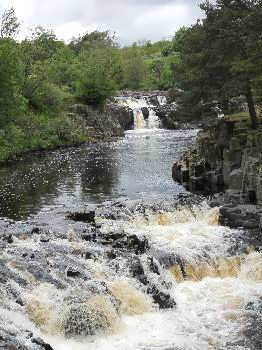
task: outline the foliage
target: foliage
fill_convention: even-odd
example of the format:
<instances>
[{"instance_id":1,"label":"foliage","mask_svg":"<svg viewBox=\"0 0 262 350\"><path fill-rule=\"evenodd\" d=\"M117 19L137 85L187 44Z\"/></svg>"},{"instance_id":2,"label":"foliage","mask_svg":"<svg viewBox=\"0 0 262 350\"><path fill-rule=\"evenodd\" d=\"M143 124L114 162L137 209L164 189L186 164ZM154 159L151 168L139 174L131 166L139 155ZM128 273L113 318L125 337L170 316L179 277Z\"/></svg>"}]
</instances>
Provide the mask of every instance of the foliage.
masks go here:
<instances>
[{"instance_id":1,"label":"foliage","mask_svg":"<svg viewBox=\"0 0 262 350\"><path fill-rule=\"evenodd\" d=\"M18 33L19 27L20 25L16 16L13 8L10 8L4 12L1 18L0 29L0 37L3 38L12 38Z\"/></svg>"},{"instance_id":2,"label":"foliage","mask_svg":"<svg viewBox=\"0 0 262 350\"><path fill-rule=\"evenodd\" d=\"M78 68L78 75L76 85L76 93L79 99L85 103L92 105L98 106L103 104L107 98L111 97L115 92L117 88L117 79L120 63L118 53L114 48L104 49L98 48L100 49L95 49L90 52L84 50L80 53Z\"/></svg>"},{"instance_id":3,"label":"foliage","mask_svg":"<svg viewBox=\"0 0 262 350\"><path fill-rule=\"evenodd\" d=\"M25 101L20 93L21 87L23 82L22 65L19 53L19 49L17 43L12 39L4 38L6 39L0 39L0 127L1 127L22 113L25 107Z\"/></svg>"},{"instance_id":4,"label":"foliage","mask_svg":"<svg viewBox=\"0 0 262 350\"><path fill-rule=\"evenodd\" d=\"M183 34L181 50L181 63L176 67L175 71L177 78L177 85L185 91L184 100L182 104L186 106L192 105L200 110L204 102L211 102L215 99L219 101L221 105L225 106L230 98L241 95L246 96L253 128L257 127L257 118L254 103L254 89L258 83L257 77L261 76L262 72L262 56L261 58L262 46L261 36L262 26L261 18L262 12L262 2L245 0L238 1L230 0L217 0L216 3L207 1L201 4L201 8L205 12L206 17L203 22L199 22Z\"/></svg>"},{"instance_id":5,"label":"foliage","mask_svg":"<svg viewBox=\"0 0 262 350\"><path fill-rule=\"evenodd\" d=\"M87 137L83 135L81 128L71 120L68 119L63 116L49 115L43 114L39 115L31 114L27 114L17 123L11 123L5 128L0 130L0 160L5 160L15 155L19 155L28 151L48 149L60 146L78 144L84 141L86 141Z\"/></svg>"},{"instance_id":6,"label":"foliage","mask_svg":"<svg viewBox=\"0 0 262 350\"><path fill-rule=\"evenodd\" d=\"M74 52L79 54L82 50L104 49L107 48L117 47L117 45L115 41L115 35L110 35L112 34L108 31L93 31L95 32L87 33L83 36L72 40L69 46Z\"/></svg>"}]
</instances>

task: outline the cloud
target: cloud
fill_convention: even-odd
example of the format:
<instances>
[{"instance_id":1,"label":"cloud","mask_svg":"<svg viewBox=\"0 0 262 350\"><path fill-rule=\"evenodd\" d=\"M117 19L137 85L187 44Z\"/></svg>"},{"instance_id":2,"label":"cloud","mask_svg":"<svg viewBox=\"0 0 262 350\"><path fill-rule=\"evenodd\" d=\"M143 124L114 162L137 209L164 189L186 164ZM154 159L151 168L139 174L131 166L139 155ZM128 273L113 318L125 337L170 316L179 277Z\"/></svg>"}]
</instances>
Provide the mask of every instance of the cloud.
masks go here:
<instances>
[{"instance_id":1,"label":"cloud","mask_svg":"<svg viewBox=\"0 0 262 350\"><path fill-rule=\"evenodd\" d=\"M176 30L183 25L189 25L195 22L201 15L198 5L198 1L188 0L187 1L177 0L71 0L1 0L0 10L13 6L16 10L18 16L21 20L23 25L23 35L27 29L40 25L47 28L53 28L59 37L68 40L73 37L95 29L102 30L108 29L116 33L120 40L123 44L146 39L154 41L173 35Z\"/></svg>"}]
</instances>

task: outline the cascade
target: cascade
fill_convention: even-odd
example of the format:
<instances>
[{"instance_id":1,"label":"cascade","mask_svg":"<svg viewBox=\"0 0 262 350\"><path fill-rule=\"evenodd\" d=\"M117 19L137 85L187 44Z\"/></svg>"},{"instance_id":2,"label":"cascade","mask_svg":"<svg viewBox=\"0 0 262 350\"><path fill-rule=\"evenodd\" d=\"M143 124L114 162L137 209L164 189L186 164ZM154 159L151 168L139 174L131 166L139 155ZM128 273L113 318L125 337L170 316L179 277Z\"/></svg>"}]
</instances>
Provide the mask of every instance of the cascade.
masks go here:
<instances>
[{"instance_id":1,"label":"cascade","mask_svg":"<svg viewBox=\"0 0 262 350\"><path fill-rule=\"evenodd\" d=\"M4 253L6 268L2 270L5 275L7 267L11 272L10 278L17 280L0 285L2 298L0 306L0 323L6 335L18 334L19 341L28 342L29 334L28 329L51 345L45 349L64 350L117 350L172 349L195 350L204 349L217 350L252 349L240 346L249 342L246 334L259 325L262 289L262 256L260 252L244 250L233 255L228 252L235 245L233 238L238 231L219 226L219 208L210 208L206 202L191 206L182 205L170 210L140 207L132 211L127 207L114 207L112 212L98 211L95 221L97 229L94 239L91 231L90 244L76 235L59 235L48 243L43 243L37 234L16 238ZM65 273L65 266L73 263L74 269L71 274ZM26 265L26 257L21 258L21 251L29 254L29 265ZM91 242L94 258L88 255ZM20 296L23 307L17 301L17 292ZM41 264L34 265L38 255ZM26 281L18 287L16 281ZM40 266L47 263L40 274ZM260 342L259 333L254 340ZM37 347L28 347L29 350L33 350ZM143 248L141 242L147 242ZM40 279L36 284L36 277ZM48 269L52 270L49 276Z\"/></svg>"},{"instance_id":2,"label":"cascade","mask_svg":"<svg viewBox=\"0 0 262 350\"><path fill-rule=\"evenodd\" d=\"M157 96L157 98L159 105L163 105L167 104L167 100L166 96Z\"/></svg>"},{"instance_id":3,"label":"cascade","mask_svg":"<svg viewBox=\"0 0 262 350\"><path fill-rule=\"evenodd\" d=\"M154 106L150 102L148 98L144 97L139 98L129 97L116 97L117 102L132 109L134 118L134 130L143 129L158 129L160 126L160 121L154 109ZM157 96L158 105L160 106L167 103L166 96ZM143 112L144 108L149 113L147 117Z\"/></svg>"}]
</instances>

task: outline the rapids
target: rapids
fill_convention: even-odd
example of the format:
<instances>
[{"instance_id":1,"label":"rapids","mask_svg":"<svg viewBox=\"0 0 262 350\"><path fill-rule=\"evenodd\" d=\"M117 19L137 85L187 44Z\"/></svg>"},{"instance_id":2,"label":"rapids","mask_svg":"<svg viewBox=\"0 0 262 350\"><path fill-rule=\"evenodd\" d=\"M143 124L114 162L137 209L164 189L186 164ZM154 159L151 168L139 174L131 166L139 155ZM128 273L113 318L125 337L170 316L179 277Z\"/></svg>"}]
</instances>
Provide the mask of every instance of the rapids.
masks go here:
<instances>
[{"instance_id":1,"label":"rapids","mask_svg":"<svg viewBox=\"0 0 262 350\"><path fill-rule=\"evenodd\" d=\"M0 198L0 211L3 218L0 222L1 233L0 248L0 348L34 350L255 350L261 349L262 311L262 256L260 247L251 245L247 238L247 233L240 229L232 229L219 225L219 208L210 206L205 199L189 195L181 186L171 181L171 165L194 141L197 132L185 130L168 131L159 129L159 122L148 100L129 99L119 101L133 108L134 114L134 130L127 132L125 138L108 143L56 152L41 158L14 165L11 169L0 169L0 180L2 187ZM149 109L148 120L144 117L143 106ZM158 104L166 104L165 97L158 97Z\"/></svg>"}]
</instances>

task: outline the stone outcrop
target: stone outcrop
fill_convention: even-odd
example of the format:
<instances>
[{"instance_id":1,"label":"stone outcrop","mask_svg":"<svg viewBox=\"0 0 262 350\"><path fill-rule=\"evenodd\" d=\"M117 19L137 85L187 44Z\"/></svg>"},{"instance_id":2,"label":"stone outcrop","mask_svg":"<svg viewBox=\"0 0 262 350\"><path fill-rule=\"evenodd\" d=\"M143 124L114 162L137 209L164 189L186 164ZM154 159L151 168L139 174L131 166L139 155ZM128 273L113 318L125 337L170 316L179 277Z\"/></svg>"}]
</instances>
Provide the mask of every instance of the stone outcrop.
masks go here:
<instances>
[{"instance_id":1,"label":"stone outcrop","mask_svg":"<svg viewBox=\"0 0 262 350\"><path fill-rule=\"evenodd\" d=\"M88 136L96 138L105 138L117 136L122 136L125 130L127 129L131 122L132 115L132 111L130 109L114 104L110 103L105 106L105 108L100 110L96 108L87 105L81 104L76 104L71 107L68 114L71 118L77 121L82 127L85 131Z\"/></svg>"},{"instance_id":2,"label":"stone outcrop","mask_svg":"<svg viewBox=\"0 0 262 350\"><path fill-rule=\"evenodd\" d=\"M196 146L184 155L181 160L176 163L173 168L173 178L184 185L189 190L196 193L212 194L224 191L224 195L220 197L219 201L225 204L222 214L222 222L235 227L240 226L248 228L256 228L261 225L262 211L261 207L262 203L262 141L261 139L262 127L256 130L251 130L243 126L239 123L224 120L220 120L215 127L210 127L200 132L198 138Z\"/></svg>"}]
</instances>

